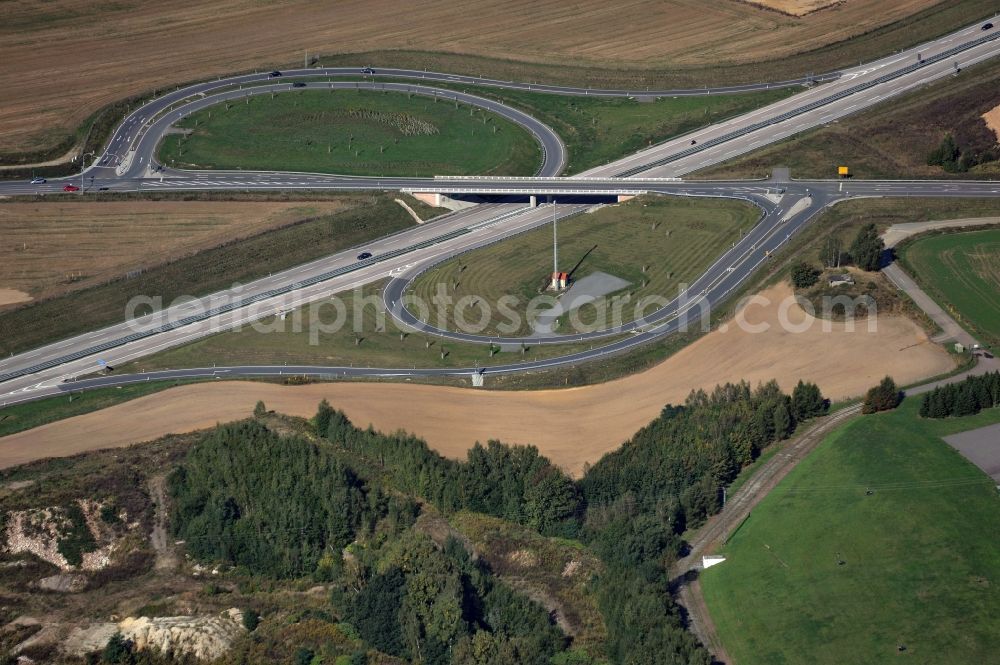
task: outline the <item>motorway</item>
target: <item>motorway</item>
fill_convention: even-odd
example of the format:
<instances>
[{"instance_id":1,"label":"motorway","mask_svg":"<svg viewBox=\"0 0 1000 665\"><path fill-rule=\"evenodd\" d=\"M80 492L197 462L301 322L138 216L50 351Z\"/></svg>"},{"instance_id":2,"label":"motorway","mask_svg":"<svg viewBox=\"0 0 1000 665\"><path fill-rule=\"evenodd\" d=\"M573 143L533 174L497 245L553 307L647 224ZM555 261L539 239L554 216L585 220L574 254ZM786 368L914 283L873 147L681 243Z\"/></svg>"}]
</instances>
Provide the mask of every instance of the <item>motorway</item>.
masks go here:
<instances>
[{"instance_id":1,"label":"motorway","mask_svg":"<svg viewBox=\"0 0 1000 665\"><path fill-rule=\"evenodd\" d=\"M699 182L679 181L678 176L854 112L922 84L953 73L960 58L962 67L998 54L1000 31L982 32L975 25L914 49L823 79L828 82L739 117L656 146L569 179L557 177L566 161L565 147L551 129L525 113L479 96L417 84L393 82L316 81L316 77L357 76L359 69L287 71L280 83L260 73L200 84L166 94L131 112L110 139L107 150L84 173L69 181L112 191L261 190L396 190L486 194L551 194L559 197L560 205L532 208L510 203L482 205L367 244L373 258L358 262L353 249L194 301L169 306L158 313L23 353L0 362L0 402L8 404L84 388L181 377L303 374L324 377L466 375L483 370L327 367L234 367L75 379L95 371L98 358L115 365L384 278L393 277L384 295L392 313L407 325L438 335L479 343L496 341L497 337L469 336L428 328L398 305L408 282L420 271L458 254L550 222L590 206L578 197L643 192L689 196L730 196L751 201L762 210L757 226L691 285L688 294L639 321L617 328L569 337L507 339L503 342L545 343L594 340L631 333L616 341L560 358L488 368L490 374L541 370L616 354L660 338L699 318L703 307L720 303L822 209L840 200L862 196L1000 196L1000 182L883 181ZM485 108L525 127L541 145L544 157L536 178L368 178L292 173L177 171L156 166L154 153L161 138L180 117L214 103L293 89L284 78L307 77L306 85L323 88L383 87L445 97ZM0 194L34 194L60 191L66 179L40 185L0 182ZM539 86L421 73L422 77L478 85L539 90ZM562 88L545 90L562 94L635 95L634 91L596 91ZM653 91L650 95L712 93L705 91ZM418 75L400 70L378 70L378 75Z\"/></svg>"}]
</instances>

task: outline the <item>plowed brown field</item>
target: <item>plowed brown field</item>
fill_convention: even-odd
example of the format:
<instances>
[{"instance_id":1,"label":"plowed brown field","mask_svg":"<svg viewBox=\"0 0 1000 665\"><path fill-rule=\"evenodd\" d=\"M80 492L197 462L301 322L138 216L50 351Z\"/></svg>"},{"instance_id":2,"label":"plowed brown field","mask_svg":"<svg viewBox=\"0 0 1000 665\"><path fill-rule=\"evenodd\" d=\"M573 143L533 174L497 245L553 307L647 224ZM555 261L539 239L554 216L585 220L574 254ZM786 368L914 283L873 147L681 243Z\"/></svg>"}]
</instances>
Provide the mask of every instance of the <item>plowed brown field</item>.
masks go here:
<instances>
[{"instance_id":1,"label":"plowed brown field","mask_svg":"<svg viewBox=\"0 0 1000 665\"><path fill-rule=\"evenodd\" d=\"M401 3L396 0L344 0L333 2L231 0L116 3L93 0L8 0L0 5L0 153L33 150L51 146L103 105L138 93L233 71L303 62L304 52L330 54L385 50L404 50L471 55L513 61L621 68L657 68L714 67L719 64L756 62L801 53L858 36L938 4L940 0L851 0L798 19L736 0L649 0L557 2L470 0L458 11L452 0ZM869 57L869 51L889 52L911 33L871 42L859 53L844 50L843 59ZM943 30L940 22L925 21L920 30ZM769 67L760 80L783 76ZM978 14L982 0L966 0ZM828 57L815 67L837 67ZM815 0L790 4L813 5Z\"/></svg>"},{"instance_id":2,"label":"plowed brown field","mask_svg":"<svg viewBox=\"0 0 1000 665\"><path fill-rule=\"evenodd\" d=\"M405 429L425 438L431 446L447 456L462 457L473 442L495 438L510 443L531 443L574 475L620 444L659 413L665 403L682 401L690 390L743 379L755 383L775 378L789 391L800 378L817 381L826 396L836 400L858 395L889 373L902 385L945 372L955 366L947 353L931 343L913 321L897 317L879 318L876 333L859 324L851 333L841 324L832 324L829 333L797 307L785 308L786 319L795 325L812 323L806 331L794 333L781 329L782 301L791 293L788 286L778 286L762 293L772 304L749 306L742 315L748 325L769 324L769 331L753 334L737 326L711 333L650 370L612 382L573 389L511 392L391 383L328 383L293 387L249 382L222 382L183 386L0 439L0 469L40 458L128 444L250 416L256 400L263 400L269 408L293 415L310 416L324 397L362 427L370 423L382 431Z\"/></svg>"}]
</instances>

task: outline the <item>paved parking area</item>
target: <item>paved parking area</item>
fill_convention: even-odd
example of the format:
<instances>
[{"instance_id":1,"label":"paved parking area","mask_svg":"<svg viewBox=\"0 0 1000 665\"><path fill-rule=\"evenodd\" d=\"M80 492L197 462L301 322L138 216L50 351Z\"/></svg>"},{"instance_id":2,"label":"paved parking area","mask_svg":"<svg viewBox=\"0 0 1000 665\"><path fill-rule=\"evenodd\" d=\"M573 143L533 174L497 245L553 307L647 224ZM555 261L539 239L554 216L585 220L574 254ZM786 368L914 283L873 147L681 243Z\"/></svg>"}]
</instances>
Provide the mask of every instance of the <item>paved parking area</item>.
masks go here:
<instances>
[{"instance_id":1,"label":"paved parking area","mask_svg":"<svg viewBox=\"0 0 1000 665\"><path fill-rule=\"evenodd\" d=\"M996 424L945 437L945 441L955 448L964 456L989 475L1000 484L1000 424Z\"/></svg>"}]
</instances>

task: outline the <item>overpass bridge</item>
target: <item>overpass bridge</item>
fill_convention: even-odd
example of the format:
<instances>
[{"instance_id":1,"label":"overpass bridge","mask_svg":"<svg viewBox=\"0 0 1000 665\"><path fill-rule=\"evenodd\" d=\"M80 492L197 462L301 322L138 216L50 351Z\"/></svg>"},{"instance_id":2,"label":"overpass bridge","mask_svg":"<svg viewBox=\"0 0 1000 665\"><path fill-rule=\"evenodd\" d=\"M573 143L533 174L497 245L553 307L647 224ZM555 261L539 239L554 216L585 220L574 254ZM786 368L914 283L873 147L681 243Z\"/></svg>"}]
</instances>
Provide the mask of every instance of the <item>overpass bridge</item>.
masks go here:
<instances>
[{"instance_id":1,"label":"overpass bridge","mask_svg":"<svg viewBox=\"0 0 1000 665\"><path fill-rule=\"evenodd\" d=\"M658 178L632 179L616 177L518 177L496 176L437 176L432 180L404 187L400 190L440 206L443 197L458 195L485 196L527 196L531 207L537 206L539 196L617 197L619 201L654 191L665 186L682 182L681 178Z\"/></svg>"}]
</instances>

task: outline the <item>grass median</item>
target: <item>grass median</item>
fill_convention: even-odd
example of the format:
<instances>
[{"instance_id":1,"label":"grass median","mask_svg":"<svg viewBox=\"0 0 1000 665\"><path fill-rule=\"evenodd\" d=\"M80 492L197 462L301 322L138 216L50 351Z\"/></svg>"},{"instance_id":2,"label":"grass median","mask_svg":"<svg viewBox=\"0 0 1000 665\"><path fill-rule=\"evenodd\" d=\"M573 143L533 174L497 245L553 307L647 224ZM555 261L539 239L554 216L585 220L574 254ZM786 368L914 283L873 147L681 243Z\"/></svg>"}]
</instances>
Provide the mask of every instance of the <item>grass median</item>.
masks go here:
<instances>
[{"instance_id":1,"label":"grass median","mask_svg":"<svg viewBox=\"0 0 1000 665\"><path fill-rule=\"evenodd\" d=\"M541 150L529 132L493 113L455 102L408 93L359 90L309 90L247 97L245 101L225 102L192 114L176 125L181 132L168 135L161 144L160 161L181 168L280 170L374 176L495 175L533 176L541 162Z\"/></svg>"}]
</instances>

